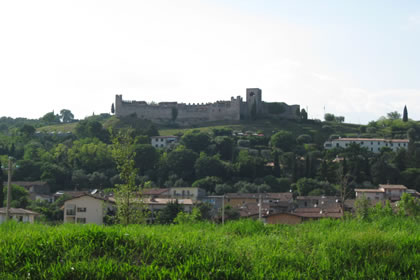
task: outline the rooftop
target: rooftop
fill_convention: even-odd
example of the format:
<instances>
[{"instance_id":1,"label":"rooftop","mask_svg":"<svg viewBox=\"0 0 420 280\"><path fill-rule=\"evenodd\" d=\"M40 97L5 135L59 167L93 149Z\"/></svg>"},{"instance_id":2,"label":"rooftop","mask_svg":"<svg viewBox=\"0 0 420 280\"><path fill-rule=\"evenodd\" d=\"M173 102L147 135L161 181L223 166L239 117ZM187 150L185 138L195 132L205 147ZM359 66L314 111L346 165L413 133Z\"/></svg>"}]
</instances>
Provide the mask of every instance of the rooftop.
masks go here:
<instances>
[{"instance_id":1,"label":"rooftop","mask_svg":"<svg viewBox=\"0 0 420 280\"><path fill-rule=\"evenodd\" d=\"M266 199L283 200L288 201L293 199L293 197L292 193L288 192L283 192L285 193L261 193L261 197L262 199ZM258 199L260 194L258 193L227 193L226 195L225 193L225 198L230 198L228 199L235 198L239 198Z\"/></svg>"},{"instance_id":2,"label":"rooftop","mask_svg":"<svg viewBox=\"0 0 420 280\"><path fill-rule=\"evenodd\" d=\"M40 215L39 213L28 210L21 208L10 208L10 214L27 214L36 215ZM0 208L0 214L6 214L6 208Z\"/></svg>"},{"instance_id":3,"label":"rooftop","mask_svg":"<svg viewBox=\"0 0 420 280\"><path fill-rule=\"evenodd\" d=\"M403 190L407 189L407 187L403 185L396 185L384 184L380 184L379 187L385 189L390 189Z\"/></svg>"}]
</instances>

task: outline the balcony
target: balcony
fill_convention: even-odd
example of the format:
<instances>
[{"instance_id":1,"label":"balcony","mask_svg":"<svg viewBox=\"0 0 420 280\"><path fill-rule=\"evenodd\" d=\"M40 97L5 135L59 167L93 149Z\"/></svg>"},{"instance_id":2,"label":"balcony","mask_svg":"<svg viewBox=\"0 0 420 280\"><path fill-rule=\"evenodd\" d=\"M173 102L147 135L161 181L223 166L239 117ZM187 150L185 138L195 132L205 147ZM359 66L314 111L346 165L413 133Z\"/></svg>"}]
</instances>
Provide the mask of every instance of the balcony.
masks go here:
<instances>
[{"instance_id":1,"label":"balcony","mask_svg":"<svg viewBox=\"0 0 420 280\"><path fill-rule=\"evenodd\" d=\"M76 211L74 210L76 209L70 208L71 209L67 208L66 211L66 216L75 216Z\"/></svg>"}]
</instances>

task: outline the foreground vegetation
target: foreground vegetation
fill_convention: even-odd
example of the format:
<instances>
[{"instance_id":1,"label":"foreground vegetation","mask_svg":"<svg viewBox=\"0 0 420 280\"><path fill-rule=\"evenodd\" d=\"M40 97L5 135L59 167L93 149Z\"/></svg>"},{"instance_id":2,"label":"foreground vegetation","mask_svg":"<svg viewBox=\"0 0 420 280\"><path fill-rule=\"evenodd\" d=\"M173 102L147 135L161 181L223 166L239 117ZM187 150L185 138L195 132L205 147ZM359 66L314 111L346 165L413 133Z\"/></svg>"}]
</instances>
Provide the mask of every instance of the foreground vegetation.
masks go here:
<instances>
[{"instance_id":1,"label":"foreground vegetation","mask_svg":"<svg viewBox=\"0 0 420 280\"><path fill-rule=\"evenodd\" d=\"M229 223L224 226L206 223L164 226L143 226L139 225L103 227L91 225L65 225L54 227L42 225L32 225L11 223L0 225L0 279L7 279L418 279L420 275L420 224L418 220L402 217L385 217L369 222L351 219L341 221L325 220L292 226L268 225L253 221L242 221Z\"/></svg>"}]
</instances>

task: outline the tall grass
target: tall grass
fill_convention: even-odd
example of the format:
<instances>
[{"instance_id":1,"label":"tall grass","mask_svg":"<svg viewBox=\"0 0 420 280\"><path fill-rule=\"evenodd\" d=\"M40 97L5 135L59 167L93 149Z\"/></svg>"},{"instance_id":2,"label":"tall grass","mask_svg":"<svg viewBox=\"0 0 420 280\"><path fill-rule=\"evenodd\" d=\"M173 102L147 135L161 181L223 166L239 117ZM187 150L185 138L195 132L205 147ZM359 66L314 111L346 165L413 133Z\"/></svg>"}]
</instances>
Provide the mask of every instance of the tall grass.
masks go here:
<instances>
[{"instance_id":1,"label":"tall grass","mask_svg":"<svg viewBox=\"0 0 420 280\"><path fill-rule=\"evenodd\" d=\"M243 221L228 223L224 226L204 223L189 225L151 226L121 226L103 227L92 225L65 225L53 227L42 225L31 225L12 223L0 225L0 279L420 279L420 224L418 220L392 217L369 223L354 220L342 221L324 220L295 226L267 225L253 221Z\"/></svg>"}]
</instances>

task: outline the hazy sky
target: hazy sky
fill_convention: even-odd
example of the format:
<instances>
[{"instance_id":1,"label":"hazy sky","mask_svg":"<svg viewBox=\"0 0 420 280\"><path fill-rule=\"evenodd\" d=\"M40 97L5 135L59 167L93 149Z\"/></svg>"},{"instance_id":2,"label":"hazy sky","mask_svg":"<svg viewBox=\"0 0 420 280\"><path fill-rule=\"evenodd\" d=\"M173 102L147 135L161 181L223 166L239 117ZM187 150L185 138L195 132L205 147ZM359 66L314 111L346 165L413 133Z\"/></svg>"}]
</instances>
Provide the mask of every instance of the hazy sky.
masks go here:
<instances>
[{"instance_id":1,"label":"hazy sky","mask_svg":"<svg viewBox=\"0 0 420 280\"><path fill-rule=\"evenodd\" d=\"M78 119L94 113L108 113L117 93L129 100L199 102L210 102L218 100L229 100L231 96L244 95L247 87L262 88L264 101L280 101L309 108L309 118L322 118L324 111L345 116L347 122L366 123L395 110L401 112L407 103L410 118L420 120L420 35L420 1L370 0L351 1L323 0L251 0L196 0L70 1L23 1L0 1L0 72L1 116L38 118L51 110L70 109Z\"/></svg>"}]
</instances>

